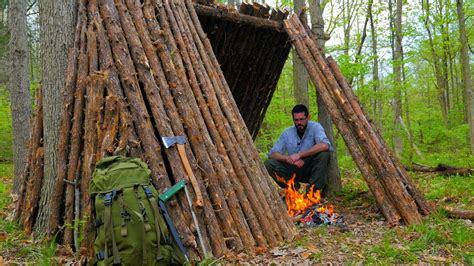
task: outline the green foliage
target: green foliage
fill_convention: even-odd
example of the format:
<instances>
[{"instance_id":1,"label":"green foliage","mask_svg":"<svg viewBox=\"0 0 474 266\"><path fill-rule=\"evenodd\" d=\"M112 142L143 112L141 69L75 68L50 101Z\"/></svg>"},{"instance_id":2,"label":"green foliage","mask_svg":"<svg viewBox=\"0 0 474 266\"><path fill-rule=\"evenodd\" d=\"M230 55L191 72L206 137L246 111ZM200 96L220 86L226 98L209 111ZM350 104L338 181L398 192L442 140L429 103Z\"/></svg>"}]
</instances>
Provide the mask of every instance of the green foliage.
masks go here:
<instances>
[{"instance_id":1,"label":"green foliage","mask_svg":"<svg viewBox=\"0 0 474 266\"><path fill-rule=\"evenodd\" d=\"M9 98L6 88L0 85L0 161L11 160L12 156L12 135L11 120L11 116Z\"/></svg>"}]
</instances>

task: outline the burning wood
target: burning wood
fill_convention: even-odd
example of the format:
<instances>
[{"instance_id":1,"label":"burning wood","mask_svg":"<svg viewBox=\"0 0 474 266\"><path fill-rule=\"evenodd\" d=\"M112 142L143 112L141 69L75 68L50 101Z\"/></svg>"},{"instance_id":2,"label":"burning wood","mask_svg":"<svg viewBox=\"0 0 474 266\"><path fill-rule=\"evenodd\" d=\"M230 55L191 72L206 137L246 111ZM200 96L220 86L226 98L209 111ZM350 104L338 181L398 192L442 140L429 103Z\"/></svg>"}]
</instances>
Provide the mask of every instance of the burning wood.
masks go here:
<instances>
[{"instance_id":1,"label":"burning wood","mask_svg":"<svg viewBox=\"0 0 474 266\"><path fill-rule=\"evenodd\" d=\"M287 208L288 214L292 219L295 224L299 224L305 226L315 226L323 224L327 225L330 224L335 224L339 225L343 224L343 217L334 212L334 205L321 205L321 195L320 190L315 190L314 184L310 186L307 192L302 193L296 188L295 183L296 174L292 177L289 181L277 176L277 180L286 184L285 195L284 197Z\"/></svg>"}]
</instances>

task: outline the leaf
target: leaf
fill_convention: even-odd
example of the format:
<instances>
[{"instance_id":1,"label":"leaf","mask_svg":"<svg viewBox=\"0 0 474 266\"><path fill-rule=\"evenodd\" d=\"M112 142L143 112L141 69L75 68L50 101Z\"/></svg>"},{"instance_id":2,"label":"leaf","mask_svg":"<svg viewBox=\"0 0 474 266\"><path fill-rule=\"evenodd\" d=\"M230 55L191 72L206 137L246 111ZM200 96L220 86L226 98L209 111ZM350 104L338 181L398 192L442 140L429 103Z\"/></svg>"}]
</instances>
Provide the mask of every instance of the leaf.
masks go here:
<instances>
[{"instance_id":1,"label":"leaf","mask_svg":"<svg viewBox=\"0 0 474 266\"><path fill-rule=\"evenodd\" d=\"M282 250L277 248L275 249L273 249L269 252L274 256L285 256L289 254L290 253L286 250Z\"/></svg>"},{"instance_id":2,"label":"leaf","mask_svg":"<svg viewBox=\"0 0 474 266\"><path fill-rule=\"evenodd\" d=\"M4 241L8 239L8 234L5 232L0 232L0 241Z\"/></svg>"},{"instance_id":3,"label":"leaf","mask_svg":"<svg viewBox=\"0 0 474 266\"><path fill-rule=\"evenodd\" d=\"M291 250L291 253L295 255L297 255L305 251L306 251L306 249L300 246L299 246L296 248Z\"/></svg>"},{"instance_id":4,"label":"leaf","mask_svg":"<svg viewBox=\"0 0 474 266\"><path fill-rule=\"evenodd\" d=\"M302 253L301 252L300 257L303 259L307 259L314 253L307 251Z\"/></svg>"}]
</instances>

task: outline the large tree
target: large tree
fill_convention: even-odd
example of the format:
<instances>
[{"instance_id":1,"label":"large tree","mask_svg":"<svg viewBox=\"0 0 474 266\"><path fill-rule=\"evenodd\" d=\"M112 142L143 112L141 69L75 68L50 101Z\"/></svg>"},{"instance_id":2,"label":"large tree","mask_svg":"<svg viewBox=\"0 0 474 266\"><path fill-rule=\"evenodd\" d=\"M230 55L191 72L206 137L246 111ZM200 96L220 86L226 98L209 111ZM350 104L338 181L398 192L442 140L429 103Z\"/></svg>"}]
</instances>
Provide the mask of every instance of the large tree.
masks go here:
<instances>
[{"instance_id":1,"label":"large tree","mask_svg":"<svg viewBox=\"0 0 474 266\"><path fill-rule=\"evenodd\" d=\"M462 71L463 83L464 90L465 94L465 106L469 128L470 146L471 154L474 154L474 108L472 87L472 83L470 66L468 41L467 39L465 23L465 18L463 8L463 0L456 0L457 11L459 24L459 31L461 47L460 59Z\"/></svg>"},{"instance_id":2,"label":"large tree","mask_svg":"<svg viewBox=\"0 0 474 266\"><path fill-rule=\"evenodd\" d=\"M303 104L309 107L308 88L308 81L309 79L307 71L303 64L301 60L293 48L292 54L293 66L293 73L294 95L297 104ZM305 0L294 0L294 13L299 14L305 6Z\"/></svg>"},{"instance_id":3,"label":"large tree","mask_svg":"<svg viewBox=\"0 0 474 266\"><path fill-rule=\"evenodd\" d=\"M379 93L380 88L379 69L379 58L378 51L377 32L373 16L373 0L369 0L368 10L368 14L370 22L371 32L371 44L373 61L372 72L372 86L375 97L373 97L372 106L372 113L379 130L382 130L382 101L377 96Z\"/></svg>"},{"instance_id":4,"label":"large tree","mask_svg":"<svg viewBox=\"0 0 474 266\"><path fill-rule=\"evenodd\" d=\"M22 183L23 174L27 160L27 144L30 134L31 123L30 122L31 110L28 69L28 56L29 52L28 45L28 38L27 34L28 30L27 21L27 0L10 0L9 11L10 41L9 46L10 54L9 52L10 71L8 87L10 93L12 120L13 144L14 181L13 192L17 194Z\"/></svg>"},{"instance_id":5,"label":"large tree","mask_svg":"<svg viewBox=\"0 0 474 266\"><path fill-rule=\"evenodd\" d=\"M324 7L327 1L315 0L310 0L309 4L311 19L311 27L313 32L318 38L320 46L324 49L325 43L329 37L324 31L324 22L323 15ZM318 114L318 119L324 128L327 135L330 141L335 148L335 142L334 138L333 125L331 118L328 111L321 98L322 97L317 96ZM340 170L338 166L337 155L335 150L331 154L329 170L328 177L328 186L331 191L339 191L342 187L340 176Z\"/></svg>"},{"instance_id":6,"label":"large tree","mask_svg":"<svg viewBox=\"0 0 474 266\"><path fill-rule=\"evenodd\" d=\"M393 46L393 65L394 83L393 87L394 89L393 102L394 124L393 143L395 152L400 156L403 151L403 144L401 136L402 120L402 89L403 85L402 80L402 16L402 0L396 0L396 7L394 23L394 36L392 44ZM392 1L389 1L390 11L392 10Z\"/></svg>"},{"instance_id":7,"label":"large tree","mask_svg":"<svg viewBox=\"0 0 474 266\"><path fill-rule=\"evenodd\" d=\"M41 195L38 218L36 219L35 231L43 231L48 226L47 222L51 205L51 195L54 187L56 176L57 144L58 146L60 114L62 110L62 94L65 78L68 49L72 46L74 38L74 31L77 13L77 0L39 0L40 26L40 56L41 58L44 113L44 177Z\"/></svg>"}]
</instances>

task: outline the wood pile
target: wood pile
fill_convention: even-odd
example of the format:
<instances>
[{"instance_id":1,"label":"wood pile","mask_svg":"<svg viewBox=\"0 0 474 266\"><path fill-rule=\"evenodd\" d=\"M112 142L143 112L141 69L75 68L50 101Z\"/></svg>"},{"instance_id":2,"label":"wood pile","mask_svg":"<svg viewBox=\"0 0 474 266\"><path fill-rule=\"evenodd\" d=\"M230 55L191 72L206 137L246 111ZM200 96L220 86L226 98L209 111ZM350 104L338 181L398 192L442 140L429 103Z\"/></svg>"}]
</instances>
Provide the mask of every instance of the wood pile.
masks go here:
<instances>
[{"instance_id":1,"label":"wood pile","mask_svg":"<svg viewBox=\"0 0 474 266\"><path fill-rule=\"evenodd\" d=\"M284 30L282 22L288 15L288 10L272 9L264 4L243 2L238 10L231 7L217 6L208 6L195 4L195 8L202 26L208 37L226 80L232 92L234 99L247 126L251 135L255 139L260 128L274 92L280 75L292 45L288 40L288 36Z\"/></svg>"},{"instance_id":2,"label":"wood pile","mask_svg":"<svg viewBox=\"0 0 474 266\"><path fill-rule=\"evenodd\" d=\"M413 224L420 223L422 215L428 214L430 209L423 196L413 183L403 166L389 150L373 124L367 118L350 86L344 78L337 64L331 57L325 58L321 52L317 39L308 28L303 25L297 16L293 15L290 19L284 21L284 26L317 89L318 94L322 99L334 122L343 137L347 147L361 172L374 196L379 208L384 215L388 223L393 225L398 224L401 219L407 224Z\"/></svg>"},{"instance_id":3,"label":"wood pile","mask_svg":"<svg viewBox=\"0 0 474 266\"><path fill-rule=\"evenodd\" d=\"M64 96L64 112L62 116L58 155L58 167L49 219L50 234L60 230L59 238L64 245L71 245L78 240L76 227L79 220L90 222L85 227L85 239L81 245L88 248L92 239L93 226L89 220L91 207L87 189L96 161L106 156L118 154L139 157L146 161L152 171L154 185L161 193L179 180L187 178L176 147L165 149L161 142L161 136L183 136L187 137L186 152L202 192L204 206L197 210L205 245L217 258L231 252L265 250L293 237L296 231L274 186L264 167L213 52L211 45L201 27L192 2L188 0L80 0L75 44L70 53ZM31 167L26 179L28 183L18 202L26 201L26 206L19 206L18 213L24 227L29 232L35 223L41 186L41 163L37 161L42 130L35 127L30 154ZM179 192L176 204L169 205L170 214L185 244L193 257L204 256L197 244L197 235L184 194ZM191 188L193 199L196 195Z\"/></svg>"}]
</instances>

